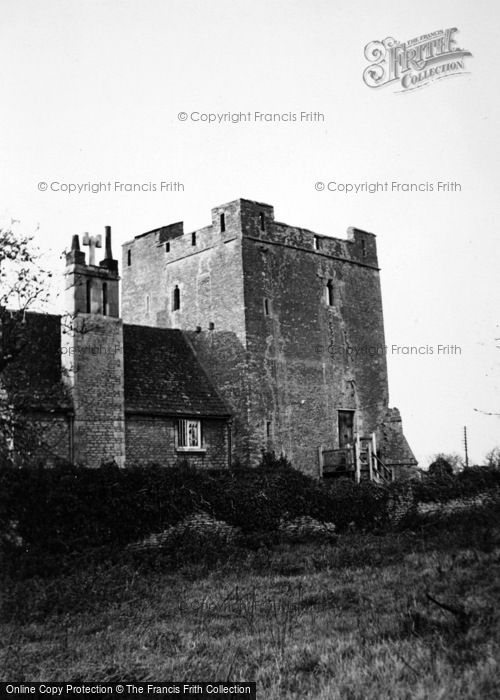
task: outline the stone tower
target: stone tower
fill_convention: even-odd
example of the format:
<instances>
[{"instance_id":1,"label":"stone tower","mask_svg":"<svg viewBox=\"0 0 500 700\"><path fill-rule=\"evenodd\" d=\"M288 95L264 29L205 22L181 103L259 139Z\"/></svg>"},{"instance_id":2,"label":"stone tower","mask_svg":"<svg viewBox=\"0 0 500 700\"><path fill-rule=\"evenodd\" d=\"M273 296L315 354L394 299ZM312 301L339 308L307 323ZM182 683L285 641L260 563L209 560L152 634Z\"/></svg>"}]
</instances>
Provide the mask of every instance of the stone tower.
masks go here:
<instances>
[{"instance_id":1,"label":"stone tower","mask_svg":"<svg viewBox=\"0 0 500 700\"><path fill-rule=\"evenodd\" d=\"M181 222L140 234L123 246L123 314L124 322L184 329L209 377L233 410L234 454L244 462L256 463L262 448L285 453L297 467L315 476L320 472L318 453L348 447L360 436L391 445L392 455L383 454L389 464L415 463L413 456L404 439L389 441L395 426L386 426L388 407L388 384L380 282L375 235L351 227L345 239L332 238L276 221L272 205L241 199L213 208L211 225L185 234Z\"/></svg>"},{"instance_id":2,"label":"stone tower","mask_svg":"<svg viewBox=\"0 0 500 700\"><path fill-rule=\"evenodd\" d=\"M111 243L111 229L108 225L105 229L105 258L97 265L95 261L96 249L101 247L101 236L84 235L83 244L89 247L89 259L87 265L84 252L80 250L79 236L73 236L71 250L66 255L65 284L65 297L66 313L62 321L62 355L65 378L72 396L74 414L73 423L73 461L95 467L106 461L114 460L119 466L123 466L125 457L123 329L122 321L119 317L119 286L118 263L112 256Z\"/></svg>"}]
</instances>

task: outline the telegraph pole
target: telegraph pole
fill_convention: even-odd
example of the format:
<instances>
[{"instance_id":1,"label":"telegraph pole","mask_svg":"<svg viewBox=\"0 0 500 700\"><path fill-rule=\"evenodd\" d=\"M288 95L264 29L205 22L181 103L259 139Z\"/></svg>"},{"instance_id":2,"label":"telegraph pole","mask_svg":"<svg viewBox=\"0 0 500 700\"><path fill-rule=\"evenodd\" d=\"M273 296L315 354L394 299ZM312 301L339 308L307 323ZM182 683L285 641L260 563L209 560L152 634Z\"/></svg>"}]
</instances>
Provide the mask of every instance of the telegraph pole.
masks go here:
<instances>
[{"instance_id":1,"label":"telegraph pole","mask_svg":"<svg viewBox=\"0 0 500 700\"><path fill-rule=\"evenodd\" d=\"M468 427L464 426L464 436L463 441L464 445L465 457L465 463L466 469L469 465L468 453L467 432L467 428Z\"/></svg>"}]
</instances>

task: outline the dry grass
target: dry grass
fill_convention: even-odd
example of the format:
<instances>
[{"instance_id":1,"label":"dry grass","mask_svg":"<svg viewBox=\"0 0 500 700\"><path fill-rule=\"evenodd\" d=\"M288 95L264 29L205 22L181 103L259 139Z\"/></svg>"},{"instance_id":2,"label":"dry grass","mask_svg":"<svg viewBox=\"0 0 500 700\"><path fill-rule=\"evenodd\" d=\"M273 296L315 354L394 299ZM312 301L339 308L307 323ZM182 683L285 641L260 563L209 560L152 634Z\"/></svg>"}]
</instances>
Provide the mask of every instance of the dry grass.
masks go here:
<instances>
[{"instance_id":1,"label":"dry grass","mask_svg":"<svg viewBox=\"0 0 500 700\"><path fill-rule=\"evenodd\" d=\"M491 513L486 519L459 521L424 532L378 536L343 535L336 544L278 545L270 549L240 552L222 562L193 562L174 572L166 563L144 567L130 561L88 566L86 570L56 578L4 579L3 628L0 644L0 680L108 681L257 680L259 698L341 699L500 698L500 547L498 515Z\"/></svg>"}]
</instances>

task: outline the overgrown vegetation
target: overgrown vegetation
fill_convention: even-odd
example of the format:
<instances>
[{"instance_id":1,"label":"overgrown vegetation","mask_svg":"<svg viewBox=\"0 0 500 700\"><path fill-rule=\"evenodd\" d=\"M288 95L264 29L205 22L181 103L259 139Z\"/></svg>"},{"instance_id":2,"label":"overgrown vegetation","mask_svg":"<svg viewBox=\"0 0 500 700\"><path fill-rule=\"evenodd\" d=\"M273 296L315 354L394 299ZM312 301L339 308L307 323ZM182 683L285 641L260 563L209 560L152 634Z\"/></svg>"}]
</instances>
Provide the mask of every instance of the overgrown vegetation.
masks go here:
<instances>
[{"instance_id":1,"label":"overgrown vegetation","mask_svg":"<svg viewBox=\"0 0 500 700\"><path fill-rule=\"evenodd\" d=\"M0 680L146 681L170 678L256 680L260 697L306 699L497 698L500 692L500 608L498 604L500 573L500 470L481 468L387 485L341 481L324 485L266 454L256 470L196 471L185 466L119 470L111 464L95 470L63 466L52 469L0 469L0 523L3 541L0 655ZM418 505L452 502L486 494L471 508L430 518L421 516Z\"/></svg>"},{"instance_id":2,"label":"overgrown vegetation","mask_svg":"<svg viewBox=\"0 0 500 700\"><path fill-rule=\"evenodd\" d=\"M3 574L2 618L4 631L0 639L0 680L112 681L178 678L256 680L259 698L320 699L481 698L497 698L500 692L499 645L500 518L498 508L484 508L426 526L419 531L378 535L346 532L335 543L279 544L253 549L238 548L222 557L200 541L175 572L168 558L127 556L112 561L84 560L70 573L49 578L32 577L25 580Z\"/></svg>"},{"instance_id":3,"label":"overgrown vegetation","mask_svg":"<svg viewBox=\"0 0 500 700\"><path fill-rule=\"evenodd\" d=\"M23 469L5 468L0 471L0 540L6 561L33 571L50 573L62 565L71 566L75 556L93 550L105 557L130 545L147 548L151 537L152 548L171 549L175 554L175 565L183 564L182 554L197 532L184 533L181 547L171 532L181 533L190 519L201 518L200 532L205 536L207 549L224 550L207 521L215 523L214 529L229 528L231 545L258 546L263 543L275 542L280 533L295 531L297 540L304 528L326 533L350 531L375 532L418 527L421 520L418 507L422 503L441 503L488 493L495 494L500 488L500 470L492 468L471 468L455 475L444 473L411 482L380 484L340 480L327 485L293 469L285 462L264 454L262 464L258 469L198 470L182 465L166 469L158 466L121 470L111 463L97 469L68 466L46 469Z\"/></svg>"}]
</instances>

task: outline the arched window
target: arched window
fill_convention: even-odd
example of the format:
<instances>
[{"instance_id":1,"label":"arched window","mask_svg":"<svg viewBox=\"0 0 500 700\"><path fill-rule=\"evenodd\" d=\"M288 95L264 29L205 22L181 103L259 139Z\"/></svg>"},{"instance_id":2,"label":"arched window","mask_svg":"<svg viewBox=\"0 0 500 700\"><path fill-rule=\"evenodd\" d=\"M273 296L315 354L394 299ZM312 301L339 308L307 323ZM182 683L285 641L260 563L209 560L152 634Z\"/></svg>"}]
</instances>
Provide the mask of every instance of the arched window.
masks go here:
<instances>
[{"instance_id":1,"label":"arched window","mask_svg":"<svg viewBox=\"0 0 500 700\"><path fill-rule=\"evenodd\" d=\"M332 280L328 280L327 284L326 285L326 301L329 306L333 306L334 304L334 295L333 284Z\"/></svg>"},{"instance_id":2,"label":"arched window","mask_svg":"<svg viewBox=\"0 0 500 700\"><path fill-rule=\"evenodd\" d=\"M91 313L91 280L87 280L86 283L86 311L87 313Z\"/></svg>"},{"instance_id":3,"label":"arched window","mask_svg":"<svg viewBox=\"0 0 500 700\"><path fill-rule=\"evenodd\" d=\"M102 286L102 314L107 316L108 312L108 293L107 284L105 281Z\"/></svg>"},{"instance_id":4,"label":"arched window","mask_svg":"<svg viewBox=\"0 0 500 700\"><path fill-rule=\"evenodd\" d=\"M177 285L176 285L173 291L172 296L172 310L175 311L180 309L180 291Z\"/></svg>"}]
</instances>

